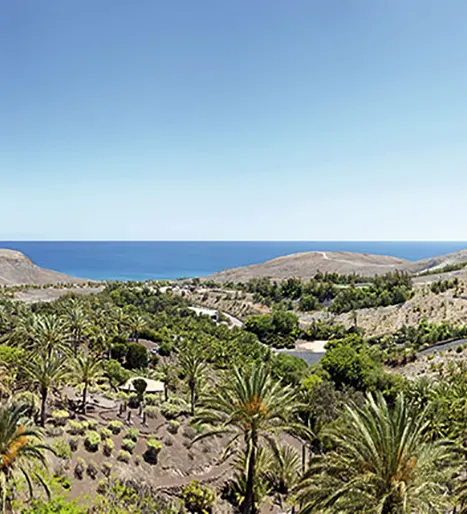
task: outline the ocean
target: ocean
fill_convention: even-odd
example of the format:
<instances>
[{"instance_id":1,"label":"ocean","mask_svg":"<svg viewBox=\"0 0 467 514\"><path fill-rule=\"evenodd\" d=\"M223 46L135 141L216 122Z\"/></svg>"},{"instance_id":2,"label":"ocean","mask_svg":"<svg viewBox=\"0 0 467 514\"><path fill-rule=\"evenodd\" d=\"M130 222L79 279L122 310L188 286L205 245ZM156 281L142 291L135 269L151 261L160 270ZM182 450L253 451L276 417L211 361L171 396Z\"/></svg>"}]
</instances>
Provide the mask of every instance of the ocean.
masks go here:
<instances>
[{"instance_id":1,"label":"ocean","mask_svg":"<svg viewBox=\"0 0 467 514\"><path fill-rule=\"evenodd\" d=\"M346 251L389 255L412 260L417 260L458 251L467 248L467 242L301 242L297 241L243 242L92 242L19 242L0 242L0 248L8 248L21 251L33 260L39 266L58 271L74 276L98 280L129 280L170 279L205 276L220 270L263 262L276 257L303 251Z\"/></svg>"}]
</instances>

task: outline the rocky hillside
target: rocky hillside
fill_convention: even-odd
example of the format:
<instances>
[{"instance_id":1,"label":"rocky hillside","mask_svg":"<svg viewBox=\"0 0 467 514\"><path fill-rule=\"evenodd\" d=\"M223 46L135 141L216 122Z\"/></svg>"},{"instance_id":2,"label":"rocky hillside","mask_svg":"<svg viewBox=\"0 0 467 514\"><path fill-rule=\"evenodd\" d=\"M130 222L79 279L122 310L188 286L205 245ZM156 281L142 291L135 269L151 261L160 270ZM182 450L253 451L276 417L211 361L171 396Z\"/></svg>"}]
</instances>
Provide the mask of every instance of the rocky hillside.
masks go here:
<instances>
[{"instance_id":1,"label":"rocky hillside","mask_svg":"<svg viewBox=\"0 0 467 514\"><path fill-rule=\"evenodd\" d=\"M63 283L81 283L86 280L76 278L54 271L44 269L36 265L26 256L22 252L6 249L0 249L0 285L38 284L36 285Z\"/></svg>"},{"instance_id":2,"label":"rocky hillside","mask_svg":"<svg viewBox=\"0 0 467 514\"><path fill-rule=\"evenodd\" d=\"M455 265L467 262L467 249L456 253L417 261L411 261L389 256L344 252L304 252L281 257L259 264L226 270L214 274L207 278L221 282L234 281L232 282L247 281L253 278L268 277L279 280L291 277L304 279L312 277L316 272L336 272L342 274L358 274L366 276L381 275L395 270L404 271L415 275L428 271L433 272L448 265Z\"/></svg>"}]
</instances>

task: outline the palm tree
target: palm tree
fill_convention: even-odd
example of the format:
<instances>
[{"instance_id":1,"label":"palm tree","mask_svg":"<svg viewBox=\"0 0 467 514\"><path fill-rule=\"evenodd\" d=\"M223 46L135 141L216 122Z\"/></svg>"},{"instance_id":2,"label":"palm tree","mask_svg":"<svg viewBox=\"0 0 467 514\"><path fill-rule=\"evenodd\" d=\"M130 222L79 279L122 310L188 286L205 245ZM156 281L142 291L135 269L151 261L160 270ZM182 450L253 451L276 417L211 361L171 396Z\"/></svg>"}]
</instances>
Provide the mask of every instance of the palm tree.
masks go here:
<instances>
[{"instance_id":1,"label":"palm tree","mask_svg":"<svg viewBox=\"0 0 467 514\"><path fill-rule=\"evenodd\" d=\"M88 389L98 379L103 377L104 373L102 365L102 360L89 354L84 354L74 358L71 362L70 371L71 378L78 384L83 384L82 405L83 412L86 412L87 395Z\"/></svg>"},{"instance_id":2,"label":"palm tree","mask_svg":"<svg viewBox=\"0 0 467 514\"><path fill-rule=\"evenodd\" d=\"M67 349L67 345L69 338L69 326L65 320L55 315L46 315L36 314L33 319L31 331L32 349L49 355L54 351L66 353Z\"/></svg>"},{"instance_id":3,"label":"palm tree","mask_svg":"<svg viewBox=\"0 0 467 514\"><path fill-rule=\"evenodd\" d=\"M31 419L27 417L28 407L21 404L16 406L10 405L0 408L0 506L3 513L9 509L14 489L18 484L17 478L24 477L28 486L31 497L33 493L33 486L31 476L33 476L48 490L47 486L39 474L34 470L33 466L40 465L46 467L46 462L44 452L51 449L42 443L43 434L41 430L31 424Z\"/></svg>"},{"instance_id":4,"label":"palm tree","mask_svg":"<svg viewBox=\"0 0 467 514\"><path fill-rule=\"evenodd\" d=\"M309 468L297 488L297 499L302 503L302 514L337 512L342 514L353 513L409 514L414 512L427 513L441 513L449 503L447 483L457 467L457 454L447 442L430 440L427 430L429 424L426 414L407 402L402 393L397 397L394 408L390 409L380 393L376 398L369 394L365 405L360 408L354 404L346 408L341 424L331 426L326 433L334 449L326 453L312 457Z\"/></svg>"},{"instance_id":5,"label":"palm tree","mask_svg":"<svg viewBox=\"0 0 467 514\"><path fill-rule=\"evenodd\" d=\"M300 456L290 445L272 445L272 459L270 465L265 474L273 490L276 494L282 509L283 499L288 497L291 491L298 481L300 468Z\"/></svg>"},{"instance_id":6,"label":"palm tree","mask_svg":"<svg viewBox=\"0 0 467 514\"><path fill-rule=\"evenodd\" d=\"M205 360L197 350L192 345L187 345L183 350L182 348L179 358L179 362L181 370L190 392L191 415L194 416L195 412L195 406L199 396L202 387L205 383L207 370Z\"/></svg>"},{"instance_id":7,"label":"palm tree","mask_svg":"<svg viewBox=\"0 0 467 514\"><path fill-rule=\"evenodd\" d=\"M141 316L139 315L134 315L136 316L132 316L129 320L129 325L133 339L137 342L139 341L139 334L147 327L147 323L145 319Z\"/></svg>"},{"instance_id":8,"label":"palm tree","mask_svg":"<svg viewBox=\"0 0 467 514\"><path fill-rule=\"evenodd\" d=\"M68 324L68 327L73 345L74 351L74 355L76 358L77 354L78 348L82 342L85 333L89 326L89 322L82 308L78 306L74 303L72 303L70 308L66 311L66 320Z\"/></svg>"},{"instance_id":9,"label":"palm tree","mask_svg":"<svg viewBox=\"0 0 467 514\"><path fill-rule=\"evenodd\" d=\"M255 488L256 464L259 448L260 438L271 440L276 435L285 431L291 430L293 426L292 417L296 407L296 401L294 391L288 386L283 386L281 382L273 380L264 367L256 367L242 374L238 369L234 369L232 377L227 375L222 385L206 397L203 403L204 409L198 414L197 419L202 422L209 423L215 427L210 431L197 437L194 441L213 435L225 433L230 433L232 437L225 451L226 455L232 450L243 437L247 465L246 472L245 498L242 507L242 513L247 514L254 514L257 510L255 498Z\"/></svg>"},{"instance_id":10,"label":"palm tree","mask_svg":"<svg viewBox=\"0 0 467 514\"><path fill-rule=\"evenodd\" d=\"M48 354L41 354L41 353L26 366L26 371L32 382L38 385L41 399L41 410L40 414L41 426L45 426L47 401L49 391L52 386L60 382L67 375L67 370L64 358L58 356L54 353Z\"/></svg>"}]
</instances>

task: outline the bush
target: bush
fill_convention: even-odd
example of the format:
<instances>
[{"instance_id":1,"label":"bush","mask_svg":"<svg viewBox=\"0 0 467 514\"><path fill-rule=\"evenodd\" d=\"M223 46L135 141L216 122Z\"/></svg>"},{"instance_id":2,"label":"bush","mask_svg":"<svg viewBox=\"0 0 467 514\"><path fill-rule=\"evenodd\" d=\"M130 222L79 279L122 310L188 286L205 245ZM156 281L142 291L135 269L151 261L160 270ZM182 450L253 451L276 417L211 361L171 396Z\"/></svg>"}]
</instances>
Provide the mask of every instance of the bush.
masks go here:
<instances>
[{"instance_id":1,"label":"bush","mask_svg":"<svg viewBox=\"0 0 467 514\"><path fill-rule=\"evenodd\" d=\"M129 428L126 433L125 438L128 438L136 442L137 441L140 434L140 432L138 429L134 428Z\"/></svg>"},{"instance_id":2,"label":"bush","mask_svg":"<svg viewBox=\"0 0 467 514\"><path fill-rule=\"evenodd\" d=\"M99 428L99 424L98 420L93 419L89 419L86 423L87 423L87 428L90 430L97 430L98 426Z\"/></svg>"},{"instance_id":3,"label":"bush","mask_svg":"<svg viewBox=\"0 0 467 514\"><path fill-rule=\"evenodd\" d=\"M109 484L109 479L106 477L98 482L96 489L97 493L100 494L104 495L106 492L108 488Z\"/></svg>"},{"instance_id":4,"label":"bush","mask_svg":"<svg viewBox=\"0 0 467 514\"><path fill-rule=\"evenodd\" d=\"M136 442L131 439L127 438L124 438L122 442L122 449L127 451L132 454L136 446Z\"/></svg>"},{"instance_id":5,"label":"bush","mask_svg":"<svg viewBox=\"0 0 467 514\"><path fill-rule=\"evenodd\" d=\"M83 478L85 469L86 469L86 464L83 458L78 458L74 469L74 474L76 478L81 480Z\"/></svg>"},{"instance_id":6,"label":"bush","mask_svg":"<svg viewBox=\"0 0 467 514\"><path fill-rule=\"evenodd\" d=\"M141 456L137 455L134 460L136 466L139 466L141 463Z\"/></svg>"},{"instance_id":7,"label":"bush","mask_svg":"<svg viewBox=\"0 0 467 514\"><path fill-rule=\"evenodd\" d=\"M104 440L103 451L106 456L110 456L115 446L115 444L113 440L109 438L108 438Z\"/></svg>"},{"instance_id":8,"label":"bush","mask_svg":"<svg viewBox=\"0 0 467 514\"><path fill-rule=\"evenodd\" d=\"M70 450L73 452L77 451L79 444L79 438L77 437L73 437L69 439L69 442Z\"/></svg>"},{"instance_id":9,"label":"bush","mask_svg":"<svg viewBox=\"0 0 467 514\"><path fill-rule=\"evenodd\" d=\"M170 420L168 426L168 431L172 434L176 434L178 431L180 427L180 422L176 420Z\"/></svg>"},{"instance_id":10,"label":"bush","mask_svg":"<svg viewBox=\"0 0 467 514\"><path fill-rule=\"evenodd\" d=\"M91 430L86 433L85 440L84 444L86 449L91 452L95 452L98 450L99 444L101 441L101 437L99 433Z\"/></svg>"},{"instance_id":11,"label":"bush","mask_svg":"<svg viewBox=\"0 0 467 514\"><path fill-rule=\"evenodd\" d=\"M70 416L67 410L56 410L52 413L52 417L56 426L65 426Z\"/></svg>"},{"instance_id":12,"label":"bush","mask_svg":"<svg viewBox=\"0 0 467 514\"><path fill-rule=\"evenodd\" d=\"M155 419L157 416L159 412L159 410L157 406L149 405L151 406L147 406L144 411L148 419Z\"/></svg>"},{"instance_id":13,"label":"bush","mask_svg":"<svg viewBox=\"0 0 467 514\"><path fill-rule=\"evenodd\" d=\"M201 485L198 480L193 480L190 484L186 485L182 488L182 492L181 497L185 507L190 512L196 514L202 514L211 513L216 501L215 491L206 486Z\"/></svg>"},{"instance_id":14,"label":"bush","mask_svg":"<svg viewBox=\"0 0 467 514\"><path fill-rule=\"evenodd\" d=\"M88 476L94 480L97 476L98 472L98 467L96 463L92 461L90 461L87 467L87 472Z\"/></svg>"},{"instance_id":15,"label":"bush","mask_svg":"<svg viewBox=\"0 0 467 514\"><path fill-rule=\"evenodd\" d=\"M70 434L75 435L84 435L86 428L83 423L77 422L79 421L70 420L67 426L67 430Z\"/></svg>"},{"instance_id":16,"label":"bush","mask_svg":"<svg viewBox=\"0 0 467 514\"><path fill-rule=\"evenodd\" d=\"M147 448L145 454L144 452L144 457L145 461L151 464L156 464L157 462L158 456L162 448L162 442L155 438L152 438L147 441Z\"/></svg>"},{"instance_id":17,"label":"bush","mask_svg":"<svg viewBox=\"0 0 467 514\"><path fill-rule=\"evenodd\" d=\"M123 422L117 420L115 421L111 421L108 426L111 431L114 435L118 435L121 431L122 430L124 425Z\"/></svg>"},{"instance_id":18,"label":"bush","mask_svg":"<svg viewBox=\"0 0 467 514\"><path fill-rule=\"evenodd\" d=\"M102 466L102 470L101 470L104 475L104 476L109 477L111 473L113 467L111 463L107 462L104 462Z\"/></svg>"},{"instance_id":19,"label":"bush","mask_svg":"<svg viewBox=\"0 0 467 514\"><path fill-rule=\"evenodd\" d=\"M126 367L130 369L143 369L147 368L148 364L148 352L145 346L138 343L128 343L126 358Z\"/></svg>"},{"instance_id":20,"label":"bush","mask_svg":"<svg viewBox=\"0 0 467 514\"><path fill-rule=\"evenodd\" d=\"M46 432L47 436L52 437L62 437L64 434L64 428L59 426L52 426L50 425L46 427Z\"/></svg>"},{"instance_id":21,"label":"bush","mask_svg":"<svg viewBox=\"0 0 467 514\"><path fill-rule=\"evenodd\" d=\"M120 450L117 457L117 460L125 463L129 463L131 458L131 454L127 451L123 450Z\"/></svg>"},{"instance_id":22,"label":"bush","mask_svg":"<svg viewBox=\"0 0 467 514\"><path fill-rule=\"evenodd\" d=\"M128 398L128 404L129 408L138 408L140 404L138 397L139 396L135 393L131 393Z\"/></svg>"},{"instance_id":23,"label":"bush","mask_svg":"<svg viewBox=\"0 0 467 514\"><path fill-rule=\"evenodd\" d=\"M15 394L12 398L11 403L15 406L22 404L27 406L27 415L30 417L34 417L39 411L40 401L39 397L35 394L29 391L25 391ZM5 347L5 345L1 345L0 348Z\"/></svg>"},{"instance_id":24,"label":"bush","mask_svg":"<svg viewBox=\"0 0 467 514\"><path fill-rule=\"evenodd\" d=\"M99 430L100 436L101 434L102 439L106 439L111 437L112 435L112 430L111 430L108 428L103 427Z\"/></svg>"},{"instance_id":25,"label":"bush","mask_svg":"<svg viewBox=\"0 0 467 514\"><path fill-rule=\"evenodd\" d=\"M72 458L72 452L70 446L70 445L66 440L62 439L58 439L53 443L52 447L57 457L61 459L68 460Z\"/></svg>"},{"instance_id":26,"label":"bush","mask_svg":"<svg viewBox=\"0 0 467 514\"><path fill-rule=\"evenodd\" d=\"M157 395L153 394L148 394L146 395L145 396L145 404L148 406L154 406L159 404L159 398Z\"/></svg>"}]
</instances>

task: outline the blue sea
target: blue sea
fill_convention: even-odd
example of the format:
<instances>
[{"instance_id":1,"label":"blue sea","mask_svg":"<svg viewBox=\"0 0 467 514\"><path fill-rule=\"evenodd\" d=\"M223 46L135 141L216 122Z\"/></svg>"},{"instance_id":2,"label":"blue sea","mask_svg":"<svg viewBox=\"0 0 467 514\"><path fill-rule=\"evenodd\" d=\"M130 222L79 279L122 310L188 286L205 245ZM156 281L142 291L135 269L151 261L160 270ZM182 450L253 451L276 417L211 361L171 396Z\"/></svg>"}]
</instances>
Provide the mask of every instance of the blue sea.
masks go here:
<instances>
[{"instance_id":1,"label":"blue sea","mask_svg":"<svg viewBox=\"0 0 467 514\"><path fill-rule=\"evenodd\" d=\"M99 280L128 280L169 279L205 276L220 270L263 262L276 257L303 251L345 251L389 255L412 260L417 260L458 251L467 248L467 242L288 242L273 241L268 242L84 242L0 242L0 248L8 248L21 251L42 267L62 272L73 276Z\"/></svg>"}]
</instances>

